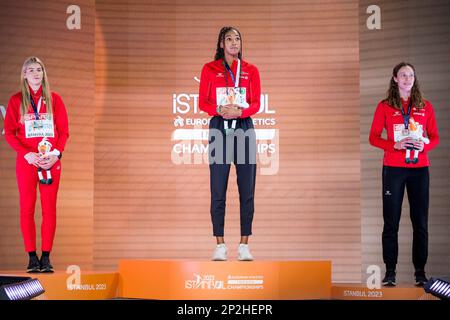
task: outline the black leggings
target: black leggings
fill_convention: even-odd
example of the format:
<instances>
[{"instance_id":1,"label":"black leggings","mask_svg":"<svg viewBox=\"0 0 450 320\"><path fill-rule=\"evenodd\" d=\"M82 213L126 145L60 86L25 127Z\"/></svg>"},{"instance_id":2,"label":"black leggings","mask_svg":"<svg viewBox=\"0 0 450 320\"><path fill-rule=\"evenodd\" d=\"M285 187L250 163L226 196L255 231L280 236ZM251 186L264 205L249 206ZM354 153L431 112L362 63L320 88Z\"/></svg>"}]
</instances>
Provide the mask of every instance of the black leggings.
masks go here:
<instances>
[{"instance_id":1,"label":"black leggings","mask_svg":"<svg viewBox=\"0 0 450 320\"><path fill-rule=\"evenodd\" d=\"M213 227L213 235L217 237L224 236L225 209L226 207L226 195L231 162L235 163L240 204L240 216L241 236L248 236L252 234L252 224L254 212L254 201L256 170L256 139L252 119L250 118L237 119L236 124L236 130L242 129L239 132L245 132L244 143L239 143L237 138L232 135L228 136L224 135L224 121L222 117L215 116L211 119L209 129L210 127L209 147L211 204L210 210ZM233 122L229 119L229 128ZM220 139L224 144L218 143Z\"/></svg>"},{"instance_id":2,"label":"black leggings","mask_svg":"<svg viewBox=\"0 0 450 320\"><path fill-rule=\"evenodd\" d=\"M429 172L428 167L412 168L394 167L384 166L382 174L383 194L383 210L384 226L382 235L383 255L384 262L387 270L395 270L398 256L398 233L405 187L406 186L410 208L410 214L413 230L412 258L414 266L416 270L424 270L427 261L428 251L428 219L429 197Z\"/></svg>"}]
</instances>

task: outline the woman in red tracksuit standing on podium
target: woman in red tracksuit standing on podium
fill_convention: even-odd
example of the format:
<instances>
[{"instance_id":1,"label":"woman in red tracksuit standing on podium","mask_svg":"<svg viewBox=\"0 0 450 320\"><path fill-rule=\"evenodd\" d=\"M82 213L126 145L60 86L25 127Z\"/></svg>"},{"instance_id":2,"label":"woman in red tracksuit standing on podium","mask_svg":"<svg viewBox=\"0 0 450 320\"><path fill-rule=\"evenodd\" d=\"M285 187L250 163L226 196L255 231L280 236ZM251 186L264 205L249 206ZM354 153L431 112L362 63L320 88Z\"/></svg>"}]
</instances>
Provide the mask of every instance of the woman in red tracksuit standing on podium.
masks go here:
<instances>
[{"instance_id":1,"label":"woman in red tracksuit standing on podium","mask_svg":"<svg viewBox=\"0 0 450 320\"><path fill-rule=\"evenodd\" d=\"M61 158L69 135L67 114L65 106L60 96L50 90L45 67L41 60L36 57L30 57L24 62L21 75L21 91L13 95L9 101L4 125L5 131L5 137L10 146L17 152L16 165L16 174L20 199L20 222L25 248L29 255L29 262L26 272L53 272L53 268L50 262L50 253L52 249L56 226L56 204L61 172ZM40 260L36 253L36 228L34 218L37 183L39 187L42 209L41 242L42 255Z\"/></svg>"},{"instance_id":2,"label":"woman in red tracksuit standing on podium","mask_svg":"<svg viewBox=\"0 0 450 320\"><path fill-rule=\"evenodd\" d=\"M256 173L256 139L253 123L251 116L259 111L260 105L260 79L258 69L253 65L242 60L242 40L240 32L235 27L225 27L220 30L218 38L216 52L214 61L205 64L202 70L199 94L199 103L200 109L212 116L209 126L209 140L211 207L210 211L213 227L213 234L216 238L217 245L211 260L220 261L227 260L227 248L224 241L224 226L226 193L231 161L235 164L236 170L240 204L241 236L238 252L238 260L243 261L254 260L248 245L248 239L252 232L252 225L254 210L254 197Z\"/></svg>"},{"instance_id":3,"label":"woman in red tracksuit standing on podium","mask_svg":"<svg viewBox=\"0 0 450 320\"><path fill-rule=\"evenodd\" d=\"M423 99L414 67L409 63L402 62L394 67L387 98L381 101L378 105L375 112L369 138L371 144L384 150L382 181L383 212L384 226L382 236L383 258L386 268L386 273L382 283L387 286L396 286L396 267L398 255L398 233L405 187L407 191L410 208L410 216L413 228L412 258L415 269L415 285L421 286L428 281L425 274L425 269L428 253L428 219L429 197L429 164L428 153L440 143L433 105L428 101ZM384 128L387 132L387 139L380 137Z\"/></svg>"}]
</instances>

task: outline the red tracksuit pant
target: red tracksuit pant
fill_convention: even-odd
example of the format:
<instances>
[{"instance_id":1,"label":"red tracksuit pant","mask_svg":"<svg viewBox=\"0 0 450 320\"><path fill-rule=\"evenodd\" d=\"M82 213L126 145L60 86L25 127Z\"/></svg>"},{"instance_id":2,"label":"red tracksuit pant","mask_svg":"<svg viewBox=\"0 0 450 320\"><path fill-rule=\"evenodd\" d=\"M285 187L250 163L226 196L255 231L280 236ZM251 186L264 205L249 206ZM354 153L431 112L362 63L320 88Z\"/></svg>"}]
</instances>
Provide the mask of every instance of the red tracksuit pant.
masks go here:
<instances>
[{"instance_id":1,"label":"red tracksuit pant","mask_svg":"<svg viewBox=\"0 0 450 320\"><path fill-rule=\"evenodd\" d=\"M41 247L42 251L51 251L52 249L56 226L56 210L57 194L59 186L61 170L61 164L58 160L50 170L53 182L49 185L39 184L38 172L38 168L30 164L22 157L16 158L16 174L20 198L20 223L26 252L36 251L36 229L34 217L36 200L37 185L39 185L40 196L42 211L41 238ZM43 169L43 177L46 178L46 171Z\"/></svg>"}]
</instances>

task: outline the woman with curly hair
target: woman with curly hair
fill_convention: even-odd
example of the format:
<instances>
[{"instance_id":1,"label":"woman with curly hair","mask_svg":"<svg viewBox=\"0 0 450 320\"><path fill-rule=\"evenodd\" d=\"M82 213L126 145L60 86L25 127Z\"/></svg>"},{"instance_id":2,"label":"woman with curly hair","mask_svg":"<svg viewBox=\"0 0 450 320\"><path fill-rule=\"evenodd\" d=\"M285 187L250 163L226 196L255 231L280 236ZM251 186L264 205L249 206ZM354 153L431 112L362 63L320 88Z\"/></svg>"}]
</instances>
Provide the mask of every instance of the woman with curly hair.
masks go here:
<instances>
[{"instance_id":1,"label":"woman with curly hair","mask_svg":"<svg viewBox=\"0 0 450 320\"><path fill-rule=\"evenodd\" d=\"M394 67L386 100L382 100L378 105L375 112L370 133L369 141L374 146L384 150L382 177L383 218L384 224L382 236L383 258L386 268L386 273L382 283L387 286L396 286L396 267L398 255L398 234L404 191L406 187L410 208L410 216L413 228L412 258L415 270L415 285L421 286L428 281L425 274L425 267L428 255L428 219L429 197L429 162L428 153L439 144L439 138L435 115L432 104L423 98L414 65L403 61ZM427 133L428 137L412 138L410 132L419 129ZM411 150L418 151L418 156L414 159L409 159ZM380 136L385 128L387 132L387 139Z\"/></svg>"}]
</instances>

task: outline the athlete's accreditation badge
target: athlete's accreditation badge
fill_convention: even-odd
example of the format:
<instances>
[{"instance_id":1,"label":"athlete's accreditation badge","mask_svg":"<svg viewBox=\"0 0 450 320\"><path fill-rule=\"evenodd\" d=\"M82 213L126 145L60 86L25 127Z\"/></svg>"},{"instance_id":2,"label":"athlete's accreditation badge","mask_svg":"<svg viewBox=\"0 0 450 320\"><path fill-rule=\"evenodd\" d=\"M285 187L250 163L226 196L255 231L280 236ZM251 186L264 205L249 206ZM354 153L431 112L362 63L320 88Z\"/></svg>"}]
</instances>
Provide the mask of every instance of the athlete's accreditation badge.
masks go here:
<instances>
[{"instance_id":1,"label":"athlete's accreditation badge","mask_svg":"<svg viewBox=\"0 0 450 320\"><path fill-rule=\"evenodd\" d=\"M228 87L230 88L222 87L217 87L216 90L216 104L224 106L230 104L236 104L243 108L248 108L249 105L246 101L246 87Z\"/></svg>"},{"instance_id":2,"label":"athlete's accreditation badge","mask_svg":"<svg viewBox=\"0 0 450 320\"><path fill-rule=\"evenodd\" d=\"M52 116L46 113L42 114L39 114L39 119L36 119L36 115L31 113L24 116L25 130L26 138L45 137L54 137L54 126Z\"/></svg>"}]
</instances>

